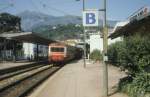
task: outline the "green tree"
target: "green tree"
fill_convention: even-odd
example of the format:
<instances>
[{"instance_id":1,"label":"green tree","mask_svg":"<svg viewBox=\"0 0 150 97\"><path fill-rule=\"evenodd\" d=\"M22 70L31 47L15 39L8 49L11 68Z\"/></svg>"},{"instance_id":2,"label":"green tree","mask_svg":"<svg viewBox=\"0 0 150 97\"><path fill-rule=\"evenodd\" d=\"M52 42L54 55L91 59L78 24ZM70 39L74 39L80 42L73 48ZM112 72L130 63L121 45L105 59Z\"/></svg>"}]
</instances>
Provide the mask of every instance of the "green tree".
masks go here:
<instances>
[{"instance_id":1,"label":"green tree","mask_svg":"<svg viewBox=\"0 0 150 97\"><path fill-rule=\"evenodd\" d=\"M7 13L1 13L0 16L0 33L9 32L15 33L17 31L21 30L20 24L20 20L22 20L18 17Z\"/></svg>"},{"instance_id":2,"label":"green tree","mask_svg":"<svg viewBox=\"0 0 150 97\"><path fill-rule=\"evenodd\" d=\"M143 35L137 34L138 35L134 35L127 37L126 36L122 42L118 42L109 46L108 52L110 61L110 63L112 63L116 62L117 66L118 66L122 67L128 71L128 76L124 78L121 79L119 85L119 90L120 90L127 93L130 97L146 97L145 95L150 95L150 50L149 45L150 47L150 42L149 40L150 34ZM150 96L146 96L148 97Z\"/></svg>"},{"instance_id":3,"label":"green tree","mask_svg":"<svg viewBox=\"0 0 150 97\"><path fill-rule=\"evenodd\" d=\"M54 26L57 28L55 29L52 28L54 27L50 25L46 26L43 26L36 28L33 29L33 32L37 32L42 34L40 35L42 35L49 38L57 40L61 40L70 39L80 38L80 34L83 33L83 27L82 26L78 26L75 24L69 24L65 25L58 25Z\"/></svg>"}]
</instances>

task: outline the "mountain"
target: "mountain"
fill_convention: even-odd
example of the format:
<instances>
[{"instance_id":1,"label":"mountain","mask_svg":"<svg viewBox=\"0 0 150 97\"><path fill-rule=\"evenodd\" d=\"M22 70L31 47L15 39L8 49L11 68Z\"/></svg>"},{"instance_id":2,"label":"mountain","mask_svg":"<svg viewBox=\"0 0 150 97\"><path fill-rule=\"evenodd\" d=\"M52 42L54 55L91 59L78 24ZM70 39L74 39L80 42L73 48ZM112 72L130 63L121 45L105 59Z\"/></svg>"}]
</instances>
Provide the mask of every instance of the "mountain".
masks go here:
<instances>
[{"instance_id":1,"label":"mountain","mask_svg":"<svg viewBox=\"0 0 150 97\"><path fill-rule=\"evenodd\" d=\"M19 16L21 19L21 26L24 31L30 31L34 28L45 25L51 25L66 24L72 23L75 24L80 24L81 22L81 18L77 16L60 16L58 17L45 14L39 12L29 11L26 11L22 12L16 15Z\"/></svg>"},{"instance_id":2,"label":"mountain","mask_svg":"<svg viewBox=\"0 0 150 97\"><path fill-rule=\"evenodd\" d=\"M21 19L21 26L22 30L27 31L33 31L31 30L36 28L36 27L51 25L66 24L71 24L69 23L76 24L81 24L82 22L82 18L78 16L73 16L69 15L65 16L56 16L48 15L43 13L32 11L26 11L22 12L16 15L19 16ZM118 21L108 21L108 23L109 27L113 27L116 23ZM102 26L102 22L100 22L101 24Z\"/></svg>"}]
</instances>

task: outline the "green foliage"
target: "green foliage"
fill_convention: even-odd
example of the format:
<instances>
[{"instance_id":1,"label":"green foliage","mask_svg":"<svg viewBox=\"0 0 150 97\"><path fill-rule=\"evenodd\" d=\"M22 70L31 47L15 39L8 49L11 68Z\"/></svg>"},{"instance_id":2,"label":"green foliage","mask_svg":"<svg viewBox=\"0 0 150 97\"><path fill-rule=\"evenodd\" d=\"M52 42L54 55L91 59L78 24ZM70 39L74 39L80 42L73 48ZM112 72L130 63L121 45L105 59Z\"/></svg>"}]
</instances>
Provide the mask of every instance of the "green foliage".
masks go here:
<instances>
[{"instance_id":1,"label":"green foliage","mask_svg":"<svg viewBox=\"0 0 150 97\"><path fill-rule=\"evenodd\" d=\"M117 42L113 44L108 47L108 54L109 62L114 65L119 66L124 65L126 57L125 58L126 51L126 47L125 42L121 41L120 41L118 42Z\"/></svg>"},{"instance_id":2,"label":"green foliage","mask_svg":"<svg viewBox=\"0 0 150 97\"><path fill-rule=\"evenodd\" d=\"M140 72L145 72L146 70L146 68L148 68L150 64L150 47L149 49L150 43L149 38L148 36L142 37L139 35L135 35L134 37L130 37L126 39L126 45L127 53L126 53L128 61L127 59L127 62L132 64L129 65L131 66L128 66L131 72L135 73Z\"/></svg>"},{"instance_id":3,"label":"green foliage","mask_svg":"<svg viewBox=\"0 0 150 97\"><path fill-rule=\"evenodd\" d=\"M130 74L134 74L139 72L143 72L147 71L147 68L149 68L150 62L150 47L149 49L150 43L149 38L148 36L142 37L139 35L134 35L136 36L132 36L127 38L123 41L117 42L116 43L109 46L108 51L109 62L113 64L118 64L116 65L124 68L128 70Z\"/></svg>"},{"instance_id":4,"label":"green foliage","mask_svg":"<svg viewBox=\"0 0 150 97\"><path fill-rule=\"evenodd\" d=\"M95 61L101 61L103 57L102 56L101 52L99 50L95 49L90 55L90 59L94 60Z\"/></svg>"},{"instance_id":5,"label":"green foliage","mask_svg":"<svg viewBox=\"0 0 150 97\"><path fill-rule=\"evenodd\" d=\"M119 86L119 90L121 90L121 91L126 93L131 97L146 97L145 95L150 93L150 74L148 73L139 73L141 74L137 74L134 78L133 76L133 80L131 77L128 77L121 79Z\"/></svg>"},{"instance_id":6,"label":"green foliage","mask_svg":"<svg viewBox=\"0 0 150 97\"><path fill-rule=\"evenodd\" d=\"M16 31L20 30L20 20L22 20L18 17L7 13L1 13L0 16L0 33L8 32L13 31L15 31L13 33Z\"/></svg>"},{"instance_id":7,"label":"green foliage","mask_svg":"<svg viewBox=\"0 0 150 97\"><path fill-rule=\"evenodd\" d=\"M69 39L80 38L80 34L83 33L83 27L82 26L78 26L74 24L69 24L65 25L59 25L55 26L56 28L57 29L53 29L53 26L48 25L50 26L43 26L33 29L33 32L37 32L42 34L40 35L42 35L49 38L57 40L62 40Z\"/></svg>"},{"instance_id":8,"label":"green foliage","mask_svg":"<svg viewBox=\"0 0 150 97\"><path fill-rule=\"evenodd\" d=\"M123 41L119 42L116 43L109 46L108 51L109 62L116 65L117 66L124 68L122 69L125 70L125 68L128 72L128 77L121 79L119 85L119 90L120 90L127 93L131 97L143 97L147 94L150 94L150 46L149 48L150 44L149 37L150 37L147 33L147 36L141 35L136 35L128 37L126 37Z\"/></svg>"}]
</instances>

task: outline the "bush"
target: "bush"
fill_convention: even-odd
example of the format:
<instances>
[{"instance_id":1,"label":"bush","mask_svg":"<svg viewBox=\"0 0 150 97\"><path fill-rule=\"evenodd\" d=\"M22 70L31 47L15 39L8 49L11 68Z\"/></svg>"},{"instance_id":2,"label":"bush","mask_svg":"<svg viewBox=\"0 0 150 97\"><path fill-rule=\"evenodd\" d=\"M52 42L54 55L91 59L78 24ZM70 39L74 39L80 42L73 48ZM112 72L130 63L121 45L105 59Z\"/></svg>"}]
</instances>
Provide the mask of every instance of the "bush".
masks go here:
<instances>
[{"instance_id":1,"label":"bush","mask_svg":"<svg viewBox=\"0 0 150 97\"><path fill-rule=\"evenodd\" d=\"M109 62L112 64L114 64L128 70L130 74L135 74L139 72L150 72L150 47L149 49L150 44L149 37L142 37L139 35L134 35L136 36L132 36L127 38L123 41L117 42L116 43L109 46L108 50L108 54Z\"/></svg>"},{"instance_id":2,"label":"bush","mask_svg":"<svg viewBox=\"0 0 150 97\"><path fill-rule=\"evenodd\" d=\"M126 55L128 60L127 59L127 63L131 63L129 67L127 64L127 66L131 73L145 72L146 70L146 68L148 68L150 64L150 47L149 49L150 44L149 37L145 36L146 37L142 37L139 35L135 35L134 37L130 37L126 39L126 47L127 51Z\"/></svg>"},{"instance_id":3,"label":"bush","mask_svg":"<svg viewBox=\"0 0 150 97\"><path fill-rule=\"evenodd\" d=\"M126 53L125 44L123 41L118 41L120 42L117 42L113 44L108 47L108 58L110 63L114 65L119 66L123 65L125 62L125 60L126 56L125 58Z\"/></svg>"},{"instance_id":4,"label":"bush","mask_svg":"<svg viewBox=\"0 0 150 97\"><path fill-rule=\"evenodd\" d=\"M145 97L145 95L150 93L150 74L148 73L142 73L138 74L134 77L133 78L129 77L124 78L120 80L119 86L119 90L126 93L131 97Z\"/></svg>"},{"instance_id":5,"label":"bush","mask_svg":"<svg viewBox=\"0 0 150 97\"><path fill-rule=\"evenodd\" d=\"M109 62L114 65L119 67L123 67L124 71L126 68L128 72L128 77L121 79L119 85L119 90L120 90L127 93L131 97L143 97L147 94L150 94L150 47L150 43L149 39L150 35L145 36L137 35L133 35L135 36L131 36L126 38L125 37L123 41L117 42L109 46L108 51Z\"/></svg>"},{"instance_id":6,"label":"bush","mask_svg":"<svg viewBox=\"0 0 150 97\"><path fill-rule=\"evenodd\" d=\"M90 55L90 59L94 60L95 61L101 61L102 59L102 54L99 50L95 49Z\"/></svg>"}]
</instances>

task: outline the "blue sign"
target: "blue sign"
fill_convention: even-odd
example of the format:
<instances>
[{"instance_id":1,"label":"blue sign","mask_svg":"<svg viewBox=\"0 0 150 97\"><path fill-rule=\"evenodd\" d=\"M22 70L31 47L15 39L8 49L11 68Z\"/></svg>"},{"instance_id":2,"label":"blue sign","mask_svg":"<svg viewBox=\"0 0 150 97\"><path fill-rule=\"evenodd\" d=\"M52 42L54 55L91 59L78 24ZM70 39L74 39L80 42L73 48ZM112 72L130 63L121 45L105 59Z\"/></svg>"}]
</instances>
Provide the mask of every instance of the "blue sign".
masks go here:
<instances>
[{"instance_id":1,"label":"blue sign","mask_svg":"<svg viewBox=\"0 0 150 97\"><path fill-rule=\"evenodd\" d=\"M86 13L86 24L95 24L96 20L95 18L95 14L93 13Z\"/></svg>"},{"instance_id":2,"label":"blue sign","mask_svg":"<svg viewBox=\"0 0 150 97\"><path fill-rule=\"evenodd\" d=\"M96 11L84 11L83 14L83 26L98 26L98 12Z\"/></svg>"}]
</instances>

